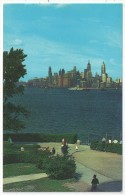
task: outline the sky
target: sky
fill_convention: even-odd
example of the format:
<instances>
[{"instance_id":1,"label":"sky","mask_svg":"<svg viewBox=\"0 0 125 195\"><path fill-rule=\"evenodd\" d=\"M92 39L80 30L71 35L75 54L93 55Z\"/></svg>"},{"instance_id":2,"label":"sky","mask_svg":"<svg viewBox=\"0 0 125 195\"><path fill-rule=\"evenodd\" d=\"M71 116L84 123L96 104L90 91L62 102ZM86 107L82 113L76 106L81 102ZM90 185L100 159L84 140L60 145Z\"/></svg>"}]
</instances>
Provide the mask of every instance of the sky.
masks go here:
<instances>
[{"instance_id":1,"label":"sky","mask_svg":"<svg viewBox=\"0 0 125 195\"><path fill-rule=\"evenodd\" d=\"M117 78L122 78L122 46L123 42L122 35L122 4L48 4L4 4L3 26L3 39L4 51L9 51L12 46L15 49L23 48L24 53L28 55L24 63L26 66L27 74L22 81L27 81L36 77L41 78L48 76L48 69L50 65L52 69L52 73L57 72L63 68L67 71L71 71L75 65L80 72L83 72L90 60L93 77L96 72L101 76L101 66L104 60L107 74L115 80Z\"/></svg>"}]
</instances>

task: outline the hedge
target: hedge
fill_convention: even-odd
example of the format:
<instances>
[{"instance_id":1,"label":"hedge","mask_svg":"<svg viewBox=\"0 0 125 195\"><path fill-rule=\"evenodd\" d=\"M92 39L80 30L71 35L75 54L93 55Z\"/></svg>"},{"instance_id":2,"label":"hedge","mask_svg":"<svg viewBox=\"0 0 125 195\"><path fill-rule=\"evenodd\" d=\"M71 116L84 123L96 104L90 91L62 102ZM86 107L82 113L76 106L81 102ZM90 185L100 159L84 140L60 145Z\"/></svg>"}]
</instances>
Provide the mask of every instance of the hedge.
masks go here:
<instances>
[{"instance_id":1,"label":"hedge","mask_svg":"<svg viewBox=\"0 0 125 195\"><path fill-rule=\"evenodd\" d=\"M64 137L66 139L68 143L72 144L76 143L77 139L77 134L73 133L67 134L69 133L65 134L51 134L35 133L16 133L14 134L5 134L3 135L3 139L4 141L8 141L9 137L11 137L12 141L17 142L61 142Z\"/></svg>"},{"instance_id":2,"label":"hedge","mask_svg":"<svg viewBox=\"0 0 125 195\"><path fill-rule=\"evenodd\" d=\"M36 164L40 161L46 158L49 158L47 157L51 154L49 152L45 151L32 152L28 151L23 151L25 152L17 151L19 152L15 152L5 153L3 155L3 164L21 163L31 163Z\"/></svg>"},{"instance_id":3,"label":"hedge","mask_svg":"<svg viewBox=\"0 0 125 195\"><path fill-rule=\"evenodd\" d=\"M3 149L3 164L20 163L32 163L36 164L40 161L44 159L49 158L47 157L51 154L50 153L49 151L39 151L37 145L25 145L25 146L23 145L25 149L22 153L22 151L20 151L20 145L16 144L12 144L4 142Z\"/></svg>"},{"instance_id":4,"label":"hedge","mask_svg":"<svg viewBox=\"0 0 125 195\"><path fill-rule=\"evenodd\" d=\"M118 144L112 143L101 143L97 141L96 142L92 142L90 146L91 149L93 150L102 151L115 153L120 154L122 154L122 144L116 143Z\"/></svg>"}]
</instances>

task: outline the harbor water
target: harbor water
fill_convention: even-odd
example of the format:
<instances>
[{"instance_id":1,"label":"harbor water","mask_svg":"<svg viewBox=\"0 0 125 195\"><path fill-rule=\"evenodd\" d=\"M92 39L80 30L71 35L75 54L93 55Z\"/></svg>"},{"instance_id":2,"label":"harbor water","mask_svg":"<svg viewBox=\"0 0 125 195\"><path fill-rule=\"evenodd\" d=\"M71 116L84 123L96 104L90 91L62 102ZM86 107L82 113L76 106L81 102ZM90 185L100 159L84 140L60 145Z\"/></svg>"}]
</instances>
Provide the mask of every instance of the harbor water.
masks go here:
<instances>
[{"instance_id":1,"label":"harbor water","mask_svg":"<svg viewBox=\"0 0 125 195\"><path fill-rule=\"evenodd\" d=\"M54 134L61 133L73 133L71 132L77 133L80 140L86 141L94 137L99 137L99 139L106 136L121 139L122 133L122 89L109 89L105 91L97 90L82 90L82 91L63 89L52 89L30 88L26 88L23 96L18 96L14 97L13 101L18 104L22 104L31 112L27 120L25 118L26 128L22 130L22 133L28 132L29 133L50 133Z\"/></svg>"}]
</instances>

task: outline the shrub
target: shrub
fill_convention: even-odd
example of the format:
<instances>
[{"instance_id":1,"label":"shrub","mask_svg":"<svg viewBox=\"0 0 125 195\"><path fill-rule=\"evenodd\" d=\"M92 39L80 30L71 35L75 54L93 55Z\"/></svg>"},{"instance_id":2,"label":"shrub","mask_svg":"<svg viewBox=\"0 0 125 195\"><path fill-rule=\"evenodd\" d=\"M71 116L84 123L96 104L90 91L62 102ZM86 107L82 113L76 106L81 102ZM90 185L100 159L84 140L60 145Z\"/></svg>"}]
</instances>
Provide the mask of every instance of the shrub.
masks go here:
<instances>
[{"instance_id":1,"label":"shrub","mask_svg":"<svg viewBox=\"0 0 125 195\"><path fill-rule=\"evenodd\" d=\"M44 163L44 167L45 171L51 178L56 179L65 179L72 178L74 175L76 169L76 165L74 159L70 156L62 156L58 155L56 156L51 156L48 161L45 161Z\"/></svg>"},{"instance_id":2,"label":"shrub","mask_svg":"<svg viewBox=\"0 0 125 195\"><path fill-rule=\"evenodd\" d=\"M40 161L39 160L47 158L50 154L50 152L48 151L39 151L38 148L39 146L35 144L36 145L26 145L10 144L9 142L9 144L5 142L4 144L3 159L3 164L20 163L32 163L36 164ZM20 147L22 146L26 149L22 152L21 150L20 152Z\"/></svg>"},{"instance_id":3,"label":"shrub","mask_svg":"<svg viewBox=\"0 0 125 195\"><path fill-rule=\"evenodd\" d=\"M19 161L19 157L20 157L18 153L9 153L7 154L3 154L3 163L4 165L7 164L17 163L21 161Z\"/></svg>"},{"instance_id":4,"label":"shrub","mask_svg":"<svg viewBox=\"0 0 125 195\"><path fill-rule=\"evenodd\" d=\"M48 158L48 157L50 154L49 152L45 151L28 151L20 152L22 151L13 152L12 154L12 150L11 152L8 152L3 155L3 164L19 163L30 163L37 164L40 160Z\"/></svg>"},{"instance_id":5,"label":"shrub","mask_svg":"<svg viewBox=\"0 0 125 195\"><path fill-rule=\"evenodd\" d=\"M104 143L106 144L97 142L92 142L90 146L90 147L92 150L96 150L110 152L120 154L122 154L122 144L116 143L118 144L112 143Z\"/></svg>"},{"instance_id":6,"label":"shrub","mask_svg":"<svg viewBox=\"0 0 125 195\"><path fill-rule=\"evenodd\" d=\"M12 134L4 134L3 136L3 140L6 141L10 138L8 137L11 137L12 141L17 142L61 142L63 138L65 138L69 144L70 142L71 144L76 143L77 139L77 134L75 133L59 134L46 134L40 133L42 134L38 133L14 133Z\"/></svg>"},{"instance_id":7,"label":"shrub","mask_svg":"<svg viewBox=\"0 0 125 195\"><path fill-rule=\"evenodd\" d=\"M106 144L104 143L98 143L97 146L96 150L103 151L105 151Z\"/></svg>"},{"instance_id":8,"label":"shrub","mask_svg":"<svg viewBox=\"0 0 125 195\"><path fill-rule=\"evenodd\" d=\"M90 147L92 150L96 150L99 142L97 141L95 141L91 143L90 146Z\"/></svg>"}]
</instances>

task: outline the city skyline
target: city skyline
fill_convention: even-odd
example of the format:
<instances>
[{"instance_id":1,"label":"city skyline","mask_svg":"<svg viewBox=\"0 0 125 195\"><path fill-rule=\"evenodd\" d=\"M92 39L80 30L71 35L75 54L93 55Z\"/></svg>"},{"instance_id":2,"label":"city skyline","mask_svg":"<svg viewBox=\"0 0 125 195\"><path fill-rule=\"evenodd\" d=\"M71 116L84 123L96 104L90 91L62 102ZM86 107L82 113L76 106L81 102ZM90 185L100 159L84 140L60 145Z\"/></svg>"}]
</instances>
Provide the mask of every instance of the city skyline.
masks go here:
<instances>
[{"instance_id":1,"label":"city skyline","mask_svg":"<svg viewBox=\"0 0 125 195\"><path fill-rule=\"evenodd\" d=\"M83 73L86 68L87 64L90 63L91 67L91 69L93 69L92 64L90 60L88 60L86 64L83 65L81 71L77 68L78 67L74 65L74 66L73 66L69 69L64 69L64 67L57 67L60 68L56 71L54 71L54 66L51 65L46 68L48 68L46 73L44 77L42 76L38 77L36 76L32 78L31 79L31 80L36 78L40 79L38 78L47 78L48 76L48 71L49 67L51 67L52 73L53 76L56 72L58 74L60 70L61 68L61 70L65 70L65 72L70 72L75 66L77 70L78 71L81 73ZM96 71L98 72L92 72L92 75L94 78L97 73L100 77L102 73L102 64L104 63L106 66L106 69L107 71L106 71L109 77L110 76L111 77L111 75L108 74L108 69L108 68L105 62L106 61L101 61L103 62L99 65L101 66L97 68L100 68ZM113 80L120 79L122 80L122 78L118 77L114 77Z\"/></svg>"},{"instance_id":2,"label":"city skyline","mask_svg":"<svg viewBox=\"0 0 125 195\"><path fill-rule=\"evenodd\" d=\"M45 78L40 78L36 77L33 79L31 79L26 82L21 81L20 80L19 85L22 85L26 87L30 87L49 88L67 88L71 90L75 90L92 89L100 89L113 88L117 89L122 87L122 80L118 78L114 80L112 78L108 73L106 67L106 65L103 60L103 62L100 68L101 69L101 73L100 75L96 72L95 76L92 71L92 67L90 62L89 60L86 66L82 72L79 71L75 65L71 70L67 71L65 69L61 69L61 67L58 72L53 72L53 71L50 65L48 68L48 73Z\"/></svg>"},{"instance_id":3,"label":"city skyline","mask_svg":"<svg viewBox=\"0 0 125 195\"><path fill-rule=\"evenodd\" d=\"M58 72L59 68L63 68L67 71L72 69L75 65L81 73L89 60L92 65L92 70L93 74L97 73L100 74L100 67L103 61L104 61L107 66L108 72L113 79L118 78L122 78L122 4L50 4L52 5L44 4L6 4L4 7L4 50L8 51L12 46L14 49L21 48L28 55L24 64L26 64L27 74L23 80L26 81L35 77L41 78L46 76L48 71L48 67L51 66L54 72Z\"/></svg>"}]
</instances>

